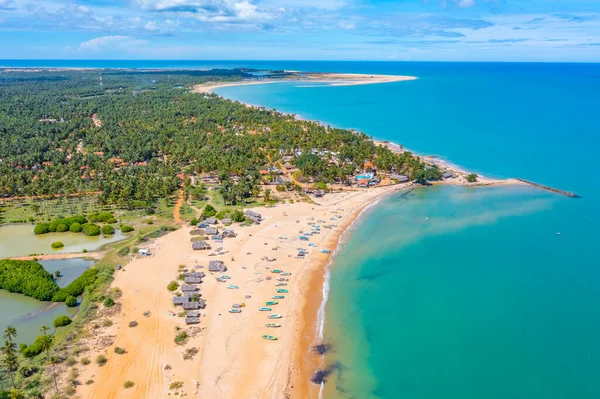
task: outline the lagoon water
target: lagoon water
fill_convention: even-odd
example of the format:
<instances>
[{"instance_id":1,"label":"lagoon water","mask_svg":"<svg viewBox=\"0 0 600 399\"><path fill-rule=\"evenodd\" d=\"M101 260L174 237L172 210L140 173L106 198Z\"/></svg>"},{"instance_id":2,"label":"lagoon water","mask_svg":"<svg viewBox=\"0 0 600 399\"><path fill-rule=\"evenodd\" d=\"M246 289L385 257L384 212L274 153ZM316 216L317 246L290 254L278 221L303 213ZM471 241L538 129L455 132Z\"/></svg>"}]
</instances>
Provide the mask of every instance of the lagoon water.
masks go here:
<instances>
[{"instance_id":1,"label":"lagoon water","mask_svg":"<svg viewBox=\"0 0 600 399\"><path fill-rule=\"evenodd\" d=\"M2 309L0 313L0 329L2 332L7 325L12 325L18 330L18 342L23 342L30 344L39 334L39 330L42 325L52 327L54 319L61 315L67 315L71 316L76 312L76 308L69 308L62 304L53 304L49 302L43 302L20 294L10 293L4 290L0 290L0 305ZM42 261L40 263L48 272L53 273L60 270L62 276L57 279L57 284L61 287L66 286L79 276L88 268L94 264L94 261L77 258L73 259Z\"/></svg>"},{"instance_id":2,"label":"lagoon water","mask_svg":"<svg viewBox=\"0 0 600 399\"><path fill-rule=\"evenodd\" d=\"M293 83L221 88L217 93L229 98L297 114L339 127L355 128L377 138L397 142L418 153L433 154L481 174L500 177L520 177L578 193L582 199L572 199L526 187L465 188L441 187L418 189L386 199L362 217L331 266L330 294L326 309L325 340L334 346L324 361L327 366L337 365L324 390L324 398L490 399L519 398L600 398L600 253L600 187L594 160L600 141L600 64L352 63L314 63L312 70L415 75L417 81L365 86L331 87Z\"/></svg>"}]
</instances>

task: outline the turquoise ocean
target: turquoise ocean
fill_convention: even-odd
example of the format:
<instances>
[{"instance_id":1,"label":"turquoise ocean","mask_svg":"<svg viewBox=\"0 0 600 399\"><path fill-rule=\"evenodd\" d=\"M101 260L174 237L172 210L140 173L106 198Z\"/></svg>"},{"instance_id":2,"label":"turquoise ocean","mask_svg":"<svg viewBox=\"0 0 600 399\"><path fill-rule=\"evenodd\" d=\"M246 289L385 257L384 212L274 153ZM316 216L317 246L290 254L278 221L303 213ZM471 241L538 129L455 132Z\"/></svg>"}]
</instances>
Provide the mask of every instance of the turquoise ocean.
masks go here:
<instances>
[{"instance_id":1,"label":"turquoise ocean","mask_svg":"<svg viewBox=\"0 0 600 399\"><path fill-rule=\"evenodd\" d=\"M600 141L600 64L438 63L365 62L147 61L4 61L0 65L12 66L182 68L239 67L378 74L414 75L419 80L386 84L339 87L290 83L220 88L217 93L228 98L292 113L339 127L357 129L377 138L395 142L421 154L436 155L457 165L486 176L524 178L577 193L583 198L573 199L527 187L466 188L443 186L420 188L387 197L361 215L343 240L330 266L323 341L333 345L323 364L332 370L323 390L323 398L382 399L402 398L413 399L599 398L600 392L600 178L596 160Z\"/></svg>"}]
</instances>

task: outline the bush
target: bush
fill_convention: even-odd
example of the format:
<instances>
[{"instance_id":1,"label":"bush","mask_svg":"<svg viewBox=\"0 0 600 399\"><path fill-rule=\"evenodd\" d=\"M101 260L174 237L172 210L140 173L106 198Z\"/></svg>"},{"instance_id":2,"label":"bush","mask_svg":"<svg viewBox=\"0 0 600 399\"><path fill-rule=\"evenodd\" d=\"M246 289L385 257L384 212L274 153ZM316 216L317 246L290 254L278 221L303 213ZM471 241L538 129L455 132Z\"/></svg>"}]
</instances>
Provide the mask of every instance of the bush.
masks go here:
<instances>
[{"instance_id":1,"label":"bush","mask_svg":"<svg viewBox=\"0 0 600 399\"><path fill-rule=\"evenodd\" d=\"M38 235L42 234L46 234L50 232L48 223L41 223L37 225L36 225L34 229L34 234Z\"/></svg>"},{"instance_id":2,"label":"bush","mask_svg":"<svg viewBox=\"0 0 600 399\"><path fill-rule=\"evenodd\" d=\"M129 322L128 326L131 328L137 327L138 326L138 322L136 321L133 321Z\"/></svg>"},{"instance_id":3,"label":"bush","mask_svg":"<svg viewBox=\"0 0 600 399\"><path fill-rule=\"evenodd\" d=\"M151 219L147 219L149 220L146 220L146 222L149 226L150 225L154 224L154 221Z\"/></svg>"},{"instance_id":4,"label":"bush","mask_svg":"<svg viewBox=\"0 0 600 399\"><path fill-rule=\"evenodd\" d=\"M177 345L181 345L185 344L188 338L188 336L186 332L185 331L176 335L174 341Z\"/></svg>"},{"instance_id":5,"label":"bush","mask_svg":"<svg viewBox=\"0 0 600 399\"><path fill-rule=\"evenodd\" d=\"M190 225L193 226L197 225L199 222L197 218L193 218L190 222Z\"/></svg>"},{"instance_id":6,"label":"bush","mask_svg":"<svg viewBox=\"0 0 600 399\"><path fill-rule=\"evenodd\" d=\"M231 214L231 219L235 222L240 223L244 221L245 217L245 216L242 210L236 209Z\"/></svg>"},{"instance_id":7,"label":"bush","mask_svg":"<svg viewBox=\"0 0 600 399\"><path fill-rule=\"evenodd\" d=\"M124 225L126 226L122 226L121 231L124 233L130 232L135 230L132 226Z\"/></svg>"},{"instance_id":8,"label":"bush","mask_svg":"<svg viewBox=\"0 0 600 399\"><path fill-rule=\"evenodd\" d=\"M67 225L62 223L61 224L57 224L56 231L57 232L66 232L68 229Z\"/></svg>"},{"instance_id":9,"label":"bush","mask_svg":"<svg viewBox=\"0 0 600 399\"><path fill-rule=\"evenodd\" d=\"M106 307L111 307L115 305L115 303L113 299L109 297L104 300L103 305Z\"/></svg>"},{"instance_id":10,"label":"bush","mask_svg":"<svg viewBox=\"0 0 600 399\"><path fill-rule=\"evenodd\" d=\"M82 358L81 360L81 364L84 365L89 365L91 363L90 359L86 357L87 358Z\"/></svg>"},{"instance_id":11,"label":"bush","mask_svg":"<svg viewBox=\"0 0 600 399\"><path fill-rule=\"evenodd\" d=\"M89 251L86 249L82 249L82 253L86 253Z\"/></svg>"},{"instance_id":12,"label":"bush","mask_svg":"<svg viewBox=\"0 0 600 399\"><path fill-rule=\"evenodd\" d=\"M68 296L65 301L65 305L68 307L76 307L78 303L77 299L76 298L72 296Z\"/></svg>"},{"instance_id":13,"label":"bush","mask_svg":"<svg viewBox=\"0 0 600 399\"><path fill-rule=\"evenodd\" d=\"M90 223L83 225L82 229L83 233L87 236L96 236L100 235L101 230L100 229L97 225Z\"/></svg>"},{"instance_id":14,"label":"bush","mask_svg":"<svg viewBox=\"0 0 600 399\"><path fill-rule=\"evenodd\" d=\"M135 385L134 382L128 380L128 381L125 382L124 385L123 385L125 389L127 389L131 388Z\"/></svg>"},{"instance_id":15,"label":"bush","mask_svg":"<svg viewBox=\"0 0 600 399\"><path fill-rule=\"evenodd\" d=\"M99 366L103 366L107 363L108 359L103 355L98 355L96 358L96 362Z\"/></svg>"},{"instance_id":16,"label":"bush","mask_svg":"<svg viewBox=\"0 0 600 399\"><path fill-rule=\"evenodd\" d=\"M114 352L117 354L121 355L126 353L126 350L124 348L116 347L115 346Z\"/></svg>"},{"instance_id":17,"label":"bush","mask_svg":"<svg viewBox=\"0 0 600 399\"><path fill-rule=\"evenodd\" d=\"M113 235L115 232L115 230L113 226L107 224L107 225L102 226L101 230L102 234L107 235Z\"/></svg>"},{"instance_id":18,"label":"bush","mask_svg":"<svg viewBox=\"0 0 600 399\"><path fill-rule=\"evenodd\" d=\"M172 292L178 289L179 287L179 286L178 282L174 281L172 281L168 284L167 289Z\"/></svg>"},{"instance_id":19,"label":"bush","mask_svg":"<svg viewBox=\"0 0 600 399\"><path fill-rule=\"evenodd\" d=\"M472 183L477 182L478 175L474 173L472 173L466 176L466 178L467 182Z\"/></svg>"},{"instance_id":20,"label":"bush","mask_svg":"<svg viewBox=\"0 0 600 399\"><path fill-rule=\"evenodd\" d=\"M125 256L129 254L130 252L130 248L127 246L118 250L117 254L120 256Z\"/></svg>"},{"instance_id":21,"label":"bush","mask_svg":"<svg viewBox=\"0 0 600 399\"><path fill-rule=\"evenodd\" d=\"M103 321L102 324L103 327L109 327L113 325L113 322L111 320L107 319Z\"/></svg>"},{"instance_id":22,"label":"bush","mask_svg":"<svg viewBox=\"0 0 600 399\"><path fill-rule=\"evenodd\" d=\"M60 249L64 247L64 243L60 241L56 241L58 242L53 242L51 245L52 249Z\"/></svg>"},{"instance_id":23,"label":"bush","mask_svg":"<svg viewBox=\"0 0 600 399\"><path fill-rule=\"evenodd\" d=\"M89 216L89 220L94 223L98 222L103 223L115 223L116 221L112 213L108 212L102 212L100 213L94 213Z\"/></svg>"},{"instance_id":24,"label":"bush","mask_svg":"<svg viewBox=\"0 0 600 399\"><path fill-rule=\"evenodd\" d=\"M69 230L74 233L78 233L82 232L82 225L79 223L75 222L70 226Z\"/></svg>"},{"instance_id":25,"label":"bush","mask_svg":"<svg viewBox=\"0 0 600 399\"><path fill-rule=\"evenodd\" d=\"M201 219L205 219L209 217L215 216L217 214L217 210L212 206L213 205L207 204L203 210L201 214Z\"/></svg>"},{"instance_id":26,"label":"bush","mask_svg":"<svg viewBox=\"0 0 600 399\"><path fill-rule=\"evenodd\" d=\"M34 357L38 355L43 352L43 347L42 343L45 338L44 336L38 336L34 342L34 343L30 345L21 352L24 357L26 358L30 358Z\"/></svg>"},{"instance_id":27,"label":"bush","mask_svg":"<svg viewBox=\"0 0 600 399\"><path fill-rule=\"evenodd\" d=\"M66 326L72 323L72 321L68 316L64 315L62 316L58 316L54 321L54 327L57 328L61 327Z\"/></svg>"}]
</instances>

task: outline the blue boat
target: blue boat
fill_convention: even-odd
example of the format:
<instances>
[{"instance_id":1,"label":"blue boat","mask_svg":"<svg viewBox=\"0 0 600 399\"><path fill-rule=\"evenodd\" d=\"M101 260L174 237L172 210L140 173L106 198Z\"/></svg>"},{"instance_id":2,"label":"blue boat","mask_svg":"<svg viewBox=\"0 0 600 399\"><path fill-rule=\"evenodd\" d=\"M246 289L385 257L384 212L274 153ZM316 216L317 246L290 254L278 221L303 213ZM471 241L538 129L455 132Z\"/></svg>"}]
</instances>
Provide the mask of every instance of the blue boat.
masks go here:
<instances>
[{"instance_id":1,"label":"blue boat","mask_svg":"<svg viewBox=\"0 0 600 399\"><path fill-rule=\"evenodd\" d=\"M330 252L331 251L327 249L323 249L322 248L321 253L324 253L329 254Z\"/></svg>"}]
</instances>

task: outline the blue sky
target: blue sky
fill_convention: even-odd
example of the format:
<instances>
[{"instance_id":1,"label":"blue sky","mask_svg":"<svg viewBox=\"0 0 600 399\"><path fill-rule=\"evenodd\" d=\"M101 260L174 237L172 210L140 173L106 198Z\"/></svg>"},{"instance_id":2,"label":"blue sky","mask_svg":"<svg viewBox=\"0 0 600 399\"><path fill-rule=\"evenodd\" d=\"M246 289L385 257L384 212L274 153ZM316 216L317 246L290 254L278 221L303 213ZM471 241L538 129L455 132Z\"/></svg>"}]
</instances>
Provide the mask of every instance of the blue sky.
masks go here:
<instances>
[{"instance_id":1,"label":"blue sky","mask_svg":"<svg viewBox=\"0 0 600 399\"><path fill-rule=\"evenodd\" d=\"M0 0L0 58L59 59L209 59L416 60L489 61L567 61L600 62L600 0L255 0Z\"/></svg>"}]
</instances>

